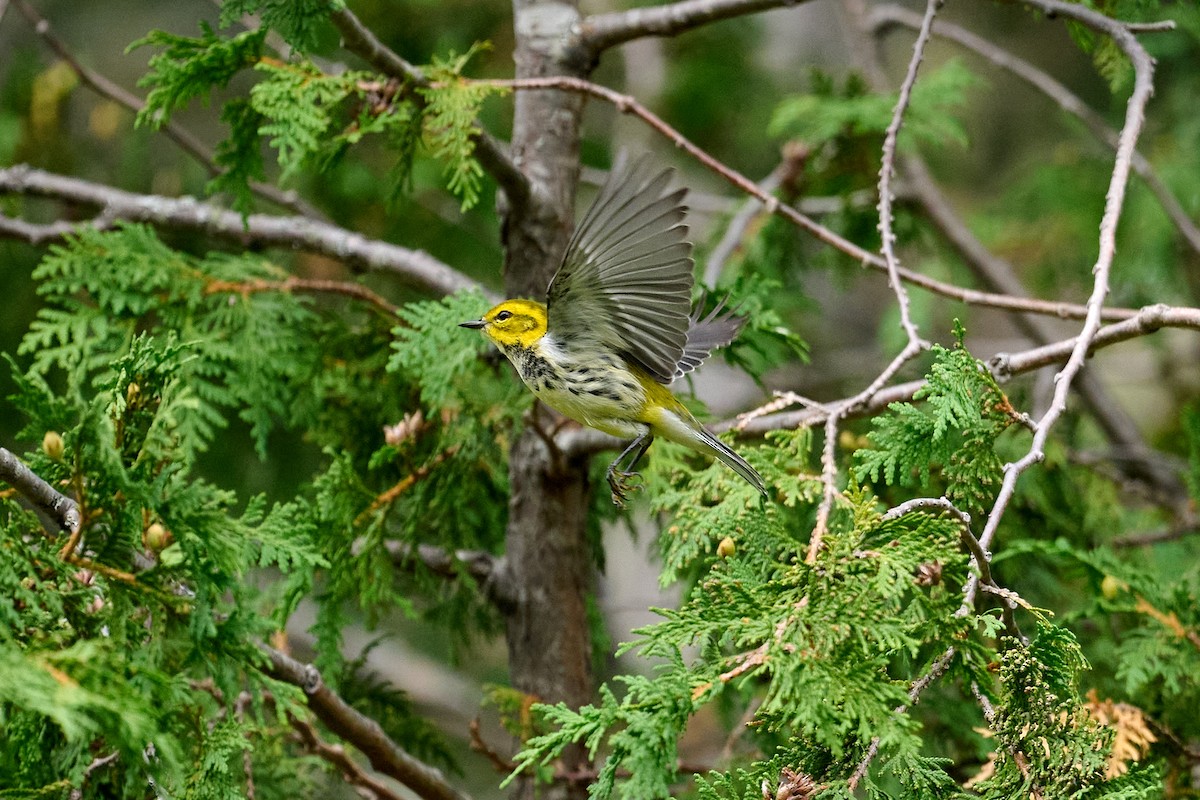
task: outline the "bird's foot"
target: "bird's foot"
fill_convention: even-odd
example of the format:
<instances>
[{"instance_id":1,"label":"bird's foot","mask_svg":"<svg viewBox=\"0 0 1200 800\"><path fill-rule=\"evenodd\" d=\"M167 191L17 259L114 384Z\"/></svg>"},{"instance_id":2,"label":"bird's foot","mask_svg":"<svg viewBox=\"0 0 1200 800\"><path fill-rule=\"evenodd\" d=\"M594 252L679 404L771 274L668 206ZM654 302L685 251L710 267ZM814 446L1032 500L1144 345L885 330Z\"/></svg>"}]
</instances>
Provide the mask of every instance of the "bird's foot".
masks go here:
<instances>
[{"instance_id":1,"label":"bird's foot","mask_svg":"<svg viewBox=\"0 0 1200 800\"><path fill-rule=\"evenodd\" d=\"M641 479L641 474L637 472L627 472L616 468L615 463L609 467L607 474L607 480L611 490L612 502L618 507L624 507L628 494L643 489L641 483L635 484L629 481L634 478Z\"/></svg>"}]
</instances>

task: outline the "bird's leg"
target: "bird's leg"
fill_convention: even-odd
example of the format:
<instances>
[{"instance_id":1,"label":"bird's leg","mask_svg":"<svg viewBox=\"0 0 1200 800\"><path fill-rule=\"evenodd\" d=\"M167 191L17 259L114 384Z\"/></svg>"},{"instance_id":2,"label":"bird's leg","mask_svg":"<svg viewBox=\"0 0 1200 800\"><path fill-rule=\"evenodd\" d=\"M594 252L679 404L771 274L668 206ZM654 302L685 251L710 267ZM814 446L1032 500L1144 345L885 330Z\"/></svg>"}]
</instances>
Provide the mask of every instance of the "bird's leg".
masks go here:
<instances>
[{"instance_id":1,"label":"bird's leg","mask_svg":"<svg viewBox=\"0 0 1200 800\"><path fill-rule=\"evenodd\" d=\"M633 469L649 447L653 440L653 436L647 431L634 440L609 466L606 475L612 494L612 501L619 507L623 507L628 492L641 487L629 485L629 478L640 477ZM627 468L621 470L620 465L631 454Z\"/></svg>"}]
</instances>

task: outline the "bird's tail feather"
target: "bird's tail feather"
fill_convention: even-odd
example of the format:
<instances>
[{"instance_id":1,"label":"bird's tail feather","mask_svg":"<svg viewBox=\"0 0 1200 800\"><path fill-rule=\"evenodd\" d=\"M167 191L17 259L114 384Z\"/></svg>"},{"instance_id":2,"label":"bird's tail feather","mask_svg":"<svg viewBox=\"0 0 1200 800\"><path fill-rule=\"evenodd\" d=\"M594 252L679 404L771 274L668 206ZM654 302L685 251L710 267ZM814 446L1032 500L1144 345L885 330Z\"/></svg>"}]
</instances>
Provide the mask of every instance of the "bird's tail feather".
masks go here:
<instances>
[{"instance_id":1,"label":"bird's tail feather","mask_svg":"<svg viewBox=\"0 0 1200 800\"><path fill-rule=\"evenodd\" d=\"M764 481L757 471L738 454L705 429L701 428L698 433L699 438L708 448L713 455L718 458L761 493L766 498L770 498Z\"/></svg>"}]
</instances>

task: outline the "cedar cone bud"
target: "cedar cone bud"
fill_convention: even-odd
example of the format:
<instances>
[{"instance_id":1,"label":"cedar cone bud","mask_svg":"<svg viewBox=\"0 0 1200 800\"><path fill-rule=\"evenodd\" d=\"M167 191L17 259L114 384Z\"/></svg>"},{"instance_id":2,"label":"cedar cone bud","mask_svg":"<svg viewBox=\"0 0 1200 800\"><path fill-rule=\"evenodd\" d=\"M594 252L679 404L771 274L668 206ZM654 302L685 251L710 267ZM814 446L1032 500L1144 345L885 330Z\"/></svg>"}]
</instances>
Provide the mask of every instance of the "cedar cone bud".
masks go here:
<instances>
[{"instance_id":1,"label":"cedar cone bud","mask_svg":"<svg viewBox=\"0 0 1200 800\"><path fill-rule=\"evenodd\" d=\"M719 543L717 549L717 555L722 559L726 559L736 554L736 543L732 537L726 536Z\"/></svg>"},{"instance_id":2,"label":"cedar cone bud","mask_svg":"<svg viewBox=\"0 0 1200 800\"><path fill-rule=\"evenodd\" d=\"M44 436L42 445L43 452L50 458L55 461L61 461L64 453L64 442L62 437L57 431L47 431Z\"/></svg>"}]
</instances>

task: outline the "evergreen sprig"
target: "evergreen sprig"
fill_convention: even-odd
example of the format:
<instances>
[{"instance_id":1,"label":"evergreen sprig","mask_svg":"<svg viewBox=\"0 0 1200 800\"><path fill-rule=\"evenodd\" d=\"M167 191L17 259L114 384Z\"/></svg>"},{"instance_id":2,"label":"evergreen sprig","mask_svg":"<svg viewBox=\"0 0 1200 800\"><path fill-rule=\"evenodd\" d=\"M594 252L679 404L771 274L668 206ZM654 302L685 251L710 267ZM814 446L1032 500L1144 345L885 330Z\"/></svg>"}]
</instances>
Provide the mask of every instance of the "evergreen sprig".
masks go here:
<instances>
[{"instance_id":1,"label":"evergreen sprig","mask_svg":"<svg viewBox=\"0 0 1200 800\"><path fill-rule=\"evenodd\" d=\"M817 146L825 145L842 136L861 137L881 137L889 124L897 101L896 95L869 93L859 79L853 77L840 89L825 74L813 73L813 92L785 99L775 110L768 131L772 136L793 138ZM959 61L953 59L924 75L914 88L909 111L906 115L901 141L907 145L917 142L939 146L952 142L964 147L967 143L966 131L956 114L965 104L967 91L980 80Z\"/></svg>"},{"instance_id":2,"label":"evergreen sprig","mask_svg":"<svg viewBox=\"0 0 1200 800\"><path fill-rule=\"evenodd\" d=\"M150 58L148 72L137 85L150 88L144 107L138 114L138 124L147 124L154 128L162 127L174 112L185 107L194 99L207 96L214 88L224 88L237 73L257 63L262 53L267 30L246 31L229 38L220 37L209 25L202 23L202 35L198 37L185 37L161 31L153 31L130 45L128 50L149 46L163 48Z\"/></svg>"},{"instance_id":3,"label":"evergreen sprig","mask_svg":"<svg viewBox=\"0 0 1200 800\"><path fill-rule=\"evenodd\" d=\"M889 406L890 414L875 419L869 438L872 447L856 451L854 473L859 480L871 480L899 486L915 486L944 495L972 515L985 511L1002 472L1002 463L994 448L997 438L1016 421L1011 405L987 370L961 345L962 329L958 329L959 343L951 350L938 345L933 346L934 363L926 378L927 382L913 397L925 404L894 403Z\"/></svg>"},{"instance_id":4,"label":"evergreen sprig","mask_svg":"<svg viewBox=\"0 0 1200 800\"><path fill-rule=\"evenodd\" d=\"M818 562L810 566L798 558L801 548L784 515L756 508L732 491L733 498L713 503L709 488L703 479L690 482L696 514L679 513L664 537L674 542L695 537L709 541L722 534L737 535L736 553L709 563L706 571L679 610L657 609L664 621L636 631L640 639L622 648L665 661L652 678L623 676L624 696L605 689L599 704L575 710L560 705L541 709L557 730L529 739L517 762L523 769L543 765L575 741L606 757L591 792L596 798L661 796L677 777L674 744L692 716L702 707L731 692L759 698L755 724L760 736L788 741L791 762L820 752L828 777L847 769L875 735L913 785L948 785L944 765L919 761L920 740L910 720L893 712L906 698L908 681L894 672L899 665L919 670L970 630L966 617L950 624L960 599L949 587L965 580L966 557L957 550L957 522L920 513L884 522L866 493L850 496L851 512L830 534ZM917 577L922 564L940 564L942 585L926 586ZM725 505L729 528L712 527ZM757 775L764 779L772 762L761 763ZM746 524L755 515L763 519L757 526ZM698 654L690 660L683 654L691 648Z\"/></svg>"}]
</instances>

